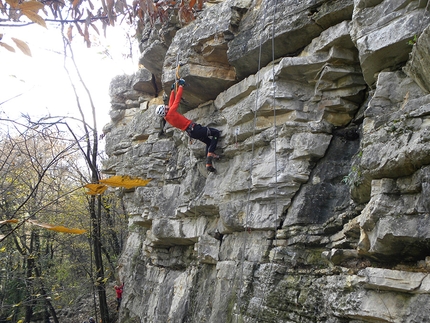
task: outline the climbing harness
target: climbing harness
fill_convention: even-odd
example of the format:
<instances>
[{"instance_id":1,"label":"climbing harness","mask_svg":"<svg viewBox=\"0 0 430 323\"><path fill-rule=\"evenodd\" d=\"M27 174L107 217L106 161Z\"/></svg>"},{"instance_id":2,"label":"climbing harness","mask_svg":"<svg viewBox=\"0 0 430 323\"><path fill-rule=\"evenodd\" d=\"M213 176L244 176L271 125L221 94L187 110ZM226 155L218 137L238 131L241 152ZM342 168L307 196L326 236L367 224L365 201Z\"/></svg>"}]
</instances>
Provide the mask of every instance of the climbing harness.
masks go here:
<instances>
[{"instance_id":1,"label":"climbing harness","mask_svg":"<svg viewBox=\"0 0 430 323\"><path fill-rule=\"evenodd\" d=\"M197 123L191 122L191 124L187 127L186 131L187 133L190 137L191 139L191 132L193 131L196 124Z\"/></svg>"}]
</instances>

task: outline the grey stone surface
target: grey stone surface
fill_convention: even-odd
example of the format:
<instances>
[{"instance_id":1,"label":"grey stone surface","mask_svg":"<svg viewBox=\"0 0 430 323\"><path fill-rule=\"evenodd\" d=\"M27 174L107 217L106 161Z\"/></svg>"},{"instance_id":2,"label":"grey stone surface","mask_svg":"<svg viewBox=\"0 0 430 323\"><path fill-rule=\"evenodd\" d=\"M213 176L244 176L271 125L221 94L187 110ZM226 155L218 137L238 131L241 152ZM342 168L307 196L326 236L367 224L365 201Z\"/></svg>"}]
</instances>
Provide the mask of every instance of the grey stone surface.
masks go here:
<instances>
[{"instance_id":1,"label":"grey stone surface","mask_svg":"<svg viewBox=\"0 0 430 323\"><path fill-rule=\"evenodd\" d=\"M107 160L102 164L105 175L123 174L153 179L147 186L122 192L125 207L130 216L130 233L119 266L119 275L125 285L119 323L142 322L260 322L352 323L365 322L426 322L429 316L430 224L430 104L428 72L428 1L396 0L315 1L226 0L207 2L196 20L183 27L172 19L166 27L142 32L142 69L132 76L118 76L111 82L110 95L112 100L111 123L105 127ZM205 171L204 144L191 141L185 133L169 126L162 136L154 107L163 102L163 89L169 94L178 59L184 64L179 71L187 82L180 111L196 122L222 130L217 152L223 157L215 163L217 175ZM276 47L272 53L272 38Z\"/></svg>"}]
</instances>

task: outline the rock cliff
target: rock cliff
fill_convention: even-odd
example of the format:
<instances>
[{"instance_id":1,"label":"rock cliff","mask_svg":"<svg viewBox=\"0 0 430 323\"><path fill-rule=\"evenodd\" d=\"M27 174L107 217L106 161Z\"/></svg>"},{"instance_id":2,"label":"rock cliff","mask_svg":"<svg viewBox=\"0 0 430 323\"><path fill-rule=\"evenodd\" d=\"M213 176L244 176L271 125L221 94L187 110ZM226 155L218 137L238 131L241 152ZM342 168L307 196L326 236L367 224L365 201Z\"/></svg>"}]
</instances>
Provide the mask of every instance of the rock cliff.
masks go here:
<instances>
[{"instance_id":1,"label":"rock cliff","mask_svg":"<svg viewBox=\"0 0 430 323\"><path fill-rule=\"evenodd\" d=\"M102 167L105 174L129 175L153 179L146 187L120 191L130 218L130 233L121 261L119 274L125 285L119 322L209 322L214 323L237 322L427 322L430 315L430 201L430 28L429 1L417 0L221 0L207 2L195 21L183 26L172 17L169 23L150 25L141 30L141 67L133 76L120 75L111 81L111 123L105 127L107 159ZM223 157L216 162L217 174L205 170L204 145L190 140L184 132L169 127L163 136L154 109L169 95L179 65L179 75L187 81L180 111L195 122L222 130L217 152Z\"/></svg>"}]
</instances>

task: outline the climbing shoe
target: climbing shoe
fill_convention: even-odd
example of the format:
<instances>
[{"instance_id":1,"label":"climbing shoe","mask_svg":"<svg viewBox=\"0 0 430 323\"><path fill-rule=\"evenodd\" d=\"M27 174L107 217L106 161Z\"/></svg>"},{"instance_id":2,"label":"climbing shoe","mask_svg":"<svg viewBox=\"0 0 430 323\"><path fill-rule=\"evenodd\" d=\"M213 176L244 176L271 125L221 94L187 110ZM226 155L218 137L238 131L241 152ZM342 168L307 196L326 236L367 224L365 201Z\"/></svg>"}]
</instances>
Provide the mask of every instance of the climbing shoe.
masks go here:
<instances>
[{"instance_id":1,"label":"climbing shoe","mask_svg":"<svg viewBox=\"0 0 430 323\"><path fill-rule=\"evenodd\" d=\"M216 170L212 165L208 164L206 166L207 171L212 172L216 172Z\"/></svg>"},{"instance_id":2,"label":"climbing shoe","mask_svg":"<svg viewBox=\"0 0 430 323\"><path fill-rule=\"evenodd\" d=\"M214 159L219 159L220 157L221 156L214 154L216 153L210 152L207 154L207 157L212 157Z\"/></svg>"},{"instance_id":3,"label":"climbing shoe","mask_svg":"<svg viewBox=\"0 0 430 323\"><path fill-rule=\"evenodd\" d=\"M216 171L212 164L214 158L215 158L213 153L208 153L206 160L206 169L210 172L214 172Z\"/></svg>"}]
</instances>

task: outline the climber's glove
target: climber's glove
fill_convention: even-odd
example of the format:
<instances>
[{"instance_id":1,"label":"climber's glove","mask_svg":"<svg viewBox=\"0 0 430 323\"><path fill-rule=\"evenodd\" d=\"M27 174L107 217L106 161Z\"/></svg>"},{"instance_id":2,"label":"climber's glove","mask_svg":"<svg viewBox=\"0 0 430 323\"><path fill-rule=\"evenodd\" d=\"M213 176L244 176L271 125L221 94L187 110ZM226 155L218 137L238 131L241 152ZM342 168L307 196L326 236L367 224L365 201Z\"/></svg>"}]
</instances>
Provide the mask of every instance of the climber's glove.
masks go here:
<instances>
[{"instance_id":1,"label":"climber's glove","mask_svg":"<svg viewBox=\"0 0 430 323\"><path fill-rule=\"evenodd\" d=\"M181 78L181 79L178 80L178 85L181 86L185 86L186 84L185 80Z\"/></svg>"}]
</instances>

